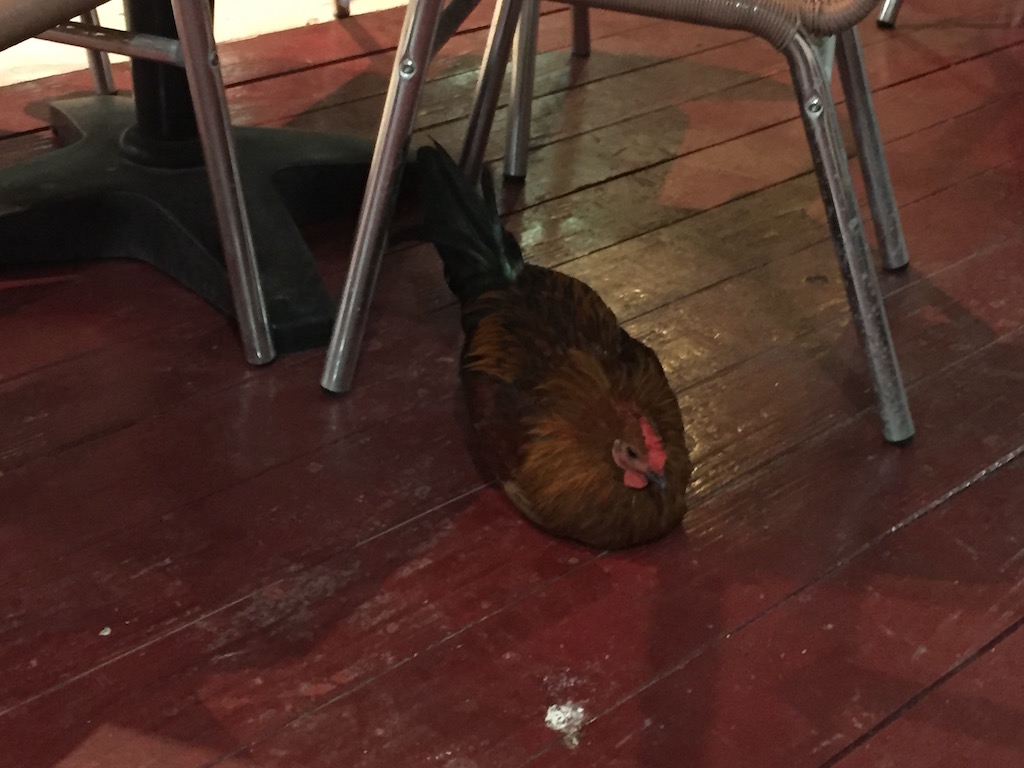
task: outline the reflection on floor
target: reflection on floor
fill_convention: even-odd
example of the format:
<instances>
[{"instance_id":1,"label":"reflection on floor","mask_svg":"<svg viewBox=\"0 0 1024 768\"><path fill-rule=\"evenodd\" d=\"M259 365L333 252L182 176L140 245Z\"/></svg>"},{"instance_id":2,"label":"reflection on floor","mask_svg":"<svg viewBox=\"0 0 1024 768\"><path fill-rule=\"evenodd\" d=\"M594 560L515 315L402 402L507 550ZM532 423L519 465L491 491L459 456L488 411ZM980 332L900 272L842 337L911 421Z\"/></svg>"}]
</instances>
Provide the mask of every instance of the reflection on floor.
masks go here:
<instances>
[{"instance_id":1,"label":"reflection on floor","mask_svg":"<svg viewBox=\"0 0 1024 768\"><path fill-rule=\"evenodd\" d=\"M355 390L346 398L328 398L318 387L322 350L286 356L264 370L247 368L229 322L189 293L142 264L110 263L0 273L0 716L6 764L30 768L89 765L726 767L1024 765L1024 515L1024 300L1024 77L1024 34L1005 0L906 2L895 31L860 30L912 261L906 273L880 276L919 434L908 449L882 443L858 340L852 329L783 58L745 35L594 13L592 57L571 59L569 11L544 7L529 179L504 189L509 223L532 259L587 279L661 356L684 410L697 467L685 529L652 546L609 556L546 537L528 525L480 474L464 441L457 386L458 318L432 250L397 235L381 276ZM231 102L237 122L373 135L403 14L393 10L224 46ZM420 136L459 146L490 14L483 8L439 56L419 114ZM0 91L0 165L50 151L44 101L90 85L80 72ZM352 213L304 230L334 296L346 272ZM552 730L558 713L579 715L579 729ZM489 157L501 154L502 111Z\"/></svg>"}]
</instances>

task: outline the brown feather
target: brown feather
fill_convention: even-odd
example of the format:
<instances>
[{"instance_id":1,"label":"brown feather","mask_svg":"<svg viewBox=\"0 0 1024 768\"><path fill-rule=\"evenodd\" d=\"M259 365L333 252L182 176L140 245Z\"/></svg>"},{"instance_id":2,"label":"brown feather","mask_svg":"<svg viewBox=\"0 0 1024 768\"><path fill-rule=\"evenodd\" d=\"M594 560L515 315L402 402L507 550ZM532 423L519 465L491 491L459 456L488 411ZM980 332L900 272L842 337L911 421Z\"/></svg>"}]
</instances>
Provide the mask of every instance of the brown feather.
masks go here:
<instances>
[{"instance_id":1,"label":"brown feather","mask_svg":"<svg viewBox=\"0 0 1024 768\"><path fill-rule=\"evenodd\" d=\"M574 278L535 266L526 266L516 283L504 289L487 292L464 308L469 334L463 355L463 378L471 420L479 437L478 448L514 503L526 517L549 532L603 548L623 547L657 538L677 526L685 512L685 491L691 471L678 404L654 352L621 330L613 313L593 290ZM611 445L622 434L624 413L634 410L647 418L661 438L667 453L665 490L627 488L622 481L622 472L611 459Z\"/></svg>"},{"instance_id":2,"label":"brown feather","mask_svg":"<svg viewBox=\"0 0 1024 768\"><path fill-rule=\"evenodd\" d=\"M655 353L621 329L614 314L593 290L577 279L524 262L519 246L501 224L490 176L485 173L481 187L471 183L441 146L424 146L416 152L424 213L424 235L434 243L445 266L445 279L462 304L465 339L462 360L462 378L479 457L502 483L510 499L528 519L547 531L603 548L623 547L657 538L678 525L686 511L685 494L691 471L678 405Z\"/></svg>"}]
</instances>

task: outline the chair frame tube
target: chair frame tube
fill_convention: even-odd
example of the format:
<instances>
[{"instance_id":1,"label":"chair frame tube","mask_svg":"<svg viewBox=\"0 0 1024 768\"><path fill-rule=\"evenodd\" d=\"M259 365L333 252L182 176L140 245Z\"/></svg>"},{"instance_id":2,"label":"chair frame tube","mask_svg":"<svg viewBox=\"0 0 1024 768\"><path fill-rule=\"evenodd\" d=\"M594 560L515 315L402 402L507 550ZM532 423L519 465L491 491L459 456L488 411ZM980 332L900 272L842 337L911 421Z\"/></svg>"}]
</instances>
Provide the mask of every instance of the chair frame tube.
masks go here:
<instances>
[{"instance_id":1,"label":"chair frame tube","mask_svg":"<svg viewBox=\"0 0 1024 768\"><path fill-rule=\"evenodd\" d=\"M97 91L108 94L114 90L108 59L101 52L112 52L183 67L186 72L217 219L226 269L245 358L253 365L267 364L275 358L275 352L258 269L257 259L244 200L232 130L212 27L212 12L209 0L170 0L179 40L152 35L109 29L99 26L95 8L81 15L84 24L70 21L38 34L40 38L86 48L90 53L90 63Z\"/></svg>"},{"instance_id":2,"label":"chair frame tube","mask_svg":"<svg viewBox=\"0 0 1024 768\"><path fill-rule=\"evenodd\" d=\"M93 78L95 92L101 95L114 95L116 91L109 57L105 51L87 50L87 56L90 70ZM80 17L81 22L95 28L100 26L98 11L93 8Z\"/></svg>"},{"instance_id":3,"label":"chair frame tube","mask_svg":"<svg viewBox=\"0 0 1024 768\"><path fill-rule=\"evenodd\" d=\"M470 179L475 180L479 178L507 64L510 58L514 33L521 14L523 0L501 0L496 6L486 45L481 68L460 161L461 168Z\"/></svg>"},{"instance_id":4,"label":"chair frame tube","mask_svg":"<svg viewBox=\"0 0 1024 768\"><path fill-rule=\"evenodd\" d=\"M864 178L870 208L884 267L891 271L903 270L908 264L909 259L873 104L864 66L861 46L856 27L837 35L836 58L850 116L862 174Z\"/></svg>"},{"instance_id":5,"label":"chair frame tube","mask_svg":"<svg viewBox=\"0 0 1024 768\"><path fill-rule=\"evenodd\" d=\"M866 79L859 41L853 28L836 30L837 41L810 35L798 26L786 28L782 19L744 17L746 0L724 0L709 5L708 19L726 27L731 19L765 27L752 30L777 43L788 60L854 323L863 344L886 440L903 445L913 438L914 428L871 255L851 180L847 157L825 70L830 70L834 45L851 113L872 209L889 269L900 269L908 261ZM516 58L508 154L516 156L506 168L507 175L523 176L529 132L529 111L536 44L536 0L504 0L496 4L461 157L461 167L470 179L478 179L517 25ZM410 135L411 120L395 102L401 95L390 90L357 234L357 246L328 355L322 386L332 392L348 390L361 336L361 325L377 268L391 210L385 201L398 170L377 168L377 155ZM816 20L824 24L837 25L867 0L838 1ZM641 13L668 18L668 0L645 0ZM621 0L597 0L581 4L638 12ZM405 24L413 24L417 11L410 5ZM428 28L434 33L436 20Z\"/></svg>"},{"instance_id":6,"label":"chair frame tube","mask_svg":"<svg viewBox=\"0 0 1024 768\"><path fill-rule=\"evenodd\" d=\"M884 28L891 28L895 26L898 14L902 0L884 0L877 21L878 26Z\"/></svg>"},{"instance_id":7,"label":"chair frame tube","mask_svg":"<svg viewBox=\"0 0 1024 768\"><path fill-rule=\"evenodd\" d=\"M407 147L432 51L441 13L442 0L411 0L407 9L372 158L358 222L352 255L321 378L321 388L332 393L344 393L350 389L365 328L369 307L386 244L388 231L401 178Z\"/></svg>"},{"instance_id":8,"label":"chair frame tube","mask_svg":"<svg viewBox=\"0 0 1024 768\"><path fill-rule=\"evenodd\" d=\"M269 363L275 355L249 222L243 196L230 120L216 47L212 32L212 14L208 0L171 0L190 92L195 110L198 130L209 178L235 311L246 360L255 365Z\"/></svg>"},{"instance_id":9,"label":"chair frame tube","mask_svg":"<svg viewBox=\"0 0 1024 768\"><path fill-rule=\"evenodd\" d=\"M521 179L525 177L527 168L537 41L539 21L539 0L524 0L516 30L514 43L515 49L511 64L511 95L508 110L504 172L507 177Z\"/></svg>"},{"instance_id":10,"label":"chair frame tube","mask_svg":"<svg viewBox=\"0 0 1024 768\"><path fill-rule=\"evenodd\" d=\"M95 26L90 23L81 23L70 21L59 25L38 35L39 39L85 48L89 51L91 65L92 55L102 51L133 57L143 58L151 61L181 67L185 65L179 41L150 34L131 32Z\"/></svg>"},{"instance_id":11,"label":"chair frame tube","mask_svg":"<svg viewBox=\"0 0 1024 768\"><path fill-rule=\"evenodd\" d=\"M789 62L805 128L854 322L864 347L881 417L885 440L895 444L905 444L913 438L914 429L877 279L853 188L839 124L828 84L825 80L814 47L802 34L797 34L785 52Z\"/></svg>"}]
</instances>

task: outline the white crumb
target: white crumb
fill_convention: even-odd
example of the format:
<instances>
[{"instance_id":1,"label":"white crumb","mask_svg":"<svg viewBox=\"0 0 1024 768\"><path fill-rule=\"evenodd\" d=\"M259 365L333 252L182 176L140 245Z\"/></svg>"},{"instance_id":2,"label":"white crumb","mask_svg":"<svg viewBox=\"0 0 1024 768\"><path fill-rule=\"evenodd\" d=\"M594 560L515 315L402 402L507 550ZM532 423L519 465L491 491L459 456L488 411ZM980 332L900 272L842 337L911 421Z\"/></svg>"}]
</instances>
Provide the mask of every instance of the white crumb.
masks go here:
<instances>
[{"instance_id":1,"label":"white crumb","mask_svg":"<svg viewBox=\"0 0 1024 768\"><path fill-rule=\"evenodd\" d=\"M562 734L565 744L571 748L575 748L579 742L579 733L584 723L585 715L584 708L574 702L570 701L563 704L550 705L547 710L545 721L547 727Z\"/></svg>"}]
</instances>

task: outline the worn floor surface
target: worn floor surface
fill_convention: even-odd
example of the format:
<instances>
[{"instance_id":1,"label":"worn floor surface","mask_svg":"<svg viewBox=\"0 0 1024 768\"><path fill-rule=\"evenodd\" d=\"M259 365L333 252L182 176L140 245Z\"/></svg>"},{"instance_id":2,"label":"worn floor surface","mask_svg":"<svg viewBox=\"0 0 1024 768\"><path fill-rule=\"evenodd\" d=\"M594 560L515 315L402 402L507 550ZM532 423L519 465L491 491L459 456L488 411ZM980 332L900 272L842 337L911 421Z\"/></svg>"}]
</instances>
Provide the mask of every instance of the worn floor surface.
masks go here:
<instances>
[{"instance_id":1,"label":"worn floor surface","mask_svg":"<svg viewBox=\"0 0 1024 768\"><path fill-rule=\"evenodd\" d=\"M458 318L431 249L398 241L384 264L354 393L333 400L318 388L321 350L290 355L261 370L246 367L230 323L152 268L127 262L4 271L0 284L0 764L25 768L57 766L434 766L666 766L1024 766L1024 169L1024 7L1008 0L907 2L894 32L862 26L863 47L912 259L906 273L880 276L919 434L902 450L883 443L858 341L852 328L783 57L746 35L594 13L592 57L571 59L569 12L552 5L542 20L530 174L524 186L506 186L507 219L533 260L581 276L601 292L630 330L658 350L681 400L696 466L685 529L652 546L609 556L546 537L525 523L476 470L462 434L456 376ZM399 10L225 45L224 60L236 122L373 135L402 18ZM439 56L418 118L422 134L458 146L489 18L483 10ZM45 100L90 87L81 73L0 89L0 165L50 151ZM305 230L332 292L345 276L352 216ZM568 739L545 723L550 713L582 724ZM490 156L501 156L502 110Z\"/></svg>"}]
</instances>

